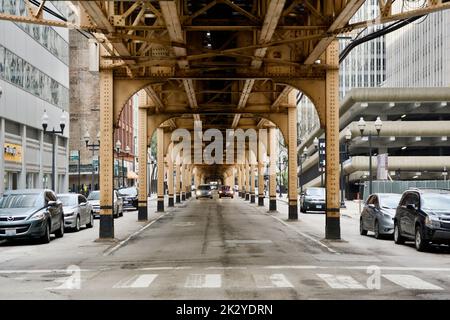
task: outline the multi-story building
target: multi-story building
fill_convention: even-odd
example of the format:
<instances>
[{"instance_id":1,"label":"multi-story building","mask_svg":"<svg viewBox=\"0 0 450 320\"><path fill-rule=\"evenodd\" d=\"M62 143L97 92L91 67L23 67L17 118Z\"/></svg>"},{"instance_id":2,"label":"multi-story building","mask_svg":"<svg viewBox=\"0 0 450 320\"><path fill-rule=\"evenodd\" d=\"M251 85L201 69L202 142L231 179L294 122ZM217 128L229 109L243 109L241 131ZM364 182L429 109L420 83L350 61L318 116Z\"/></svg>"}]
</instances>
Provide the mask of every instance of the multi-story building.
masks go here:
<instances>
[{"instance_id":1,"label":"multi-story building","mask_svg":"<svg viewBox=\"0 0 450 320\"><path fill-rule=\"evenodd\" d=\"M48 130L59 129L61 114L69 112L69 39L68 30L39 25L0 21L0 85L2 93L0 97L0 144L2 148L0 155L0 194L9 189L51 187L52 176L52 144L55 143L56 153L56 181L55 188L58 193L68 190L68 152L69 122L66 123L64 134L56 136L44 135L42 128L42 117L45 111L49 118ZM0 12L23 16L27 15L25 0L0 0ZM48 8L57 11L56 7L50 2L45 2ZM44 11L44 18L55 19L55 18Z\"/></svg>"},{"instance_id":2,"label":"multi-story building","mask_svg":"<svg viewBox=\"0 0 450 320\"><path fill-rule=\"evenodd\" d=\"M385 87L450 87L450 81L450 35L450 13L448 10L429 14L405 27L394 32L386 36L387 56L386 82Z\"/></svg>"},{"instance_id":3,"label":"multi-story building","mask_svg":"<svg viewBox=\"0 0 450 320\"><path fill-rule=\"evenodd\" d=\"M344 98L346 93L353 88L377 87L383 84L386 74L386 58L385 37L383 36L359 45L354 48L342 62L340 66L340 82L339 91L341 102ZM313 104L310 100L299 92L298 97L298 107L299 129L298 127L299 138L302 139L319 127L319 120ZM378 0L367 0L364 4L352 19L352 23L375 18L379 14ZM373 32L381 27L377 26L368 28L363 30L357 30L342 36L339 40L341 52L353 41Z\"/></svg>"}]
</instances>

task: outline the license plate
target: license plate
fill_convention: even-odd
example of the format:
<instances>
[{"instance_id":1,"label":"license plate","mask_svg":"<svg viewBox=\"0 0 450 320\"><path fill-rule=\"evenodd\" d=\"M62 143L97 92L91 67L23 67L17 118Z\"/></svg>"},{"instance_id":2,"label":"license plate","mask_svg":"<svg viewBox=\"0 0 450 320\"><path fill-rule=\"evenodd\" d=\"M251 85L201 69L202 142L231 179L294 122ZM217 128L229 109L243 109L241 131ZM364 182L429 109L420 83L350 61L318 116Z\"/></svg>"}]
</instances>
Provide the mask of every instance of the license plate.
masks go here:
<instances>
[{"instance_id":1,"label":"license plate","mask_svg":"<svg viewBox=\"0 0 450 320\"><path fill-rule=\"evenodd\" d=\"M16 234L16 229L7 229L6 232L6 236L15 236Z\"/></svg>"},{"instance_id":2,"label":"license plate","mask_svg":"<svg viewBox=\"0 0 450 320\"><path fill-rule=\"evenodd\" d=\"M316 209L322 209L322 205L316 205Z\"/></svg>"}]
</instances>

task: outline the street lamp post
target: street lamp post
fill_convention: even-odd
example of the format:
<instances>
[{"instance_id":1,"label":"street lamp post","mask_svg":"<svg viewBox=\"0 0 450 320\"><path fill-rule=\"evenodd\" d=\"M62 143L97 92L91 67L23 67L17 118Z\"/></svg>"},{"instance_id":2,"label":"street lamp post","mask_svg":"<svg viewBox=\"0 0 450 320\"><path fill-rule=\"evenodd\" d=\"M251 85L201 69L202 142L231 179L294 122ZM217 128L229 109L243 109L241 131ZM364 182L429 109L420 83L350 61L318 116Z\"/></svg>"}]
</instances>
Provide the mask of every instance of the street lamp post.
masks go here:
<instances>
[{"instance_id":1,"label":"street lamp post","mask_svg":"<svg viewBox=\"0 0 450 320\"><path fill-rule=\"evenodd\" d=\"M319 166L318 166L320 171L321 185L322 188L324 186L323 177L323 168L321 166L320 161L319 159ZM313 141L313 144L316 151L318 150L319 146L319 141L318 137L315 137ZM319 154L319 158L320 160L320 155Z\"/></svg>"},{"instance_id":2,"label":"street lamp post","mask_svg":"<svg viewBox=\"0 0 450 320\"><path fill-rule=\"evenodd\" d=\"M300 157L299 161L300 165L300 173L299 177L300 177L299 181L300 189L300 193L303 193L303 179L301 177L303 174L303 167L302 169L303 161L305 161L307 159L308 153L308 149L309 148L305 147L301 156Z\"/></svg>"},{"instance_id":3,"label":"street lamp post","mask_svg":"<svg viewBox=\"0 0 450 320\"><path fill-rule=\"evenodd\" d=\"M369 145L369 194L372 194L373 185L372 172L372 133L369 129L368 137ZM364 134L364 131L366 126L366 122L364 121L363 117L361 117L358 123L358 127L361 133L361 138ZM375 122L375 128L377 132L377 136L379 136L382 126L382 122L379 116L378 116Z\"/></svg>"},{"instance_id":4,"label":"street lamp post","mask_svg":"<svg viewBox=\"0 0 450 320\"><path fill-rule=\"evenodd\" d=\"M93 160L94 162L95 151L98 151L100 147L100 132L98 132L97 137L97 143L95 143L89 144L89 142L90 136L88 131L87 130L84 136L85 143L87 148L92 151L92 174L91 191L96 189L94 188L95 184L95 170ZM98 167L99 165L99 160L98 162Z\"/></svg>"},{"instance_id":5,"label":"street lamp post","mask_svg":"<svg viewBox=\"0 0 450 320\"><path fill-rule=\"evenodd\" d=\"M348 128L347 127L345 134L345 141L344 148L345 149L340 152L341 156L340 162L341 168L340 173L341 171L341 203L340 207L342 208L346 208L345 201L345 178L343 165L345 157L348 155L348 146L352 138L352 134L350 129Z\"/></svg>"},{"instance_id":6,"label":"street lamp post","mask_svg":"<svg viewBox=\"0 0 450 320\"><path fill-rule=\"evenodd\" d=\"M55 130L54 127L51 131L47 131L49 117L45 109L42 118L42 126L44 134L46 134L53 137L59 134L63 134L66 123L67 118L64 111L63 112L60 119L60 130ZM52 190L56 192L55 188L56 184L56 170L55 165L56 159L56 150L55 141L53 138L52 145Z\"/></svg>"}]
</instances>

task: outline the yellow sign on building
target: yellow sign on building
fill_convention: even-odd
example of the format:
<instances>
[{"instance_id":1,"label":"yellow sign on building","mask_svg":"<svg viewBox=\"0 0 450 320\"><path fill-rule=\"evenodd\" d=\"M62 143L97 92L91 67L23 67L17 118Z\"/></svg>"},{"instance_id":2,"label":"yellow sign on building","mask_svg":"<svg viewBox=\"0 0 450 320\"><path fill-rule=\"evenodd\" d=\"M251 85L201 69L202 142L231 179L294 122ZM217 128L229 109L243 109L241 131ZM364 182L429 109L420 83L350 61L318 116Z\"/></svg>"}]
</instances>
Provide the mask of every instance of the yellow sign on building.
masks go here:
<instances>
[{"instance_id":1,"label":"yellow sign on building","mask_svg":"<svg viewBox=\"0 0 450 320\"><path fill-rule=\"evenodd\" d=\"M7 161L13 162L17 162L21 163L22 161L22 146L20 145L9 143L5 143L4 146L4 160Z\"/></svg>"}]
</instances>

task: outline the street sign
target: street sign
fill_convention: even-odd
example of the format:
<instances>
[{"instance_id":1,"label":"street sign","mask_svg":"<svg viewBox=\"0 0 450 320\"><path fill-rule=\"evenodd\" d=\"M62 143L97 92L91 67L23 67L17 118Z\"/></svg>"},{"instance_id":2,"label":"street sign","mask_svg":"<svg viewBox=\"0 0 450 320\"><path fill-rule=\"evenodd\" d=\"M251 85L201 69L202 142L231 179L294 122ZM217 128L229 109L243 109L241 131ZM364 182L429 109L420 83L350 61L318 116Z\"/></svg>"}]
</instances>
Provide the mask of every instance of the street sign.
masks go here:
<instances>
[{"instance_id":1,"label":"street sign","mask_svg":"<svg viewBox=\"0 0 450 320\"><path fill-rule=\"evenodd\" d=\"M70 161L78 161L79 159L79 150L71 150L70 153Z\"/></svg>"},{"instance_id":2,"label":"street sign","mask_svg":"<svg viewBox=\"0 0 450 320\"><path fill-rule=\"evenodd\" d=\"M322 138L320 139L319 140L318 150L319 154L319 172L323 172L325 170L326 162L326 144L325 139Z\"/></svg>"}]
</instances>

